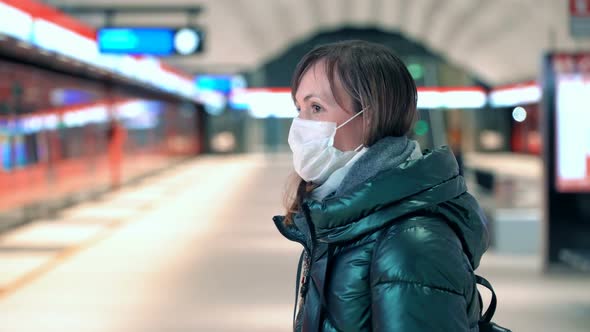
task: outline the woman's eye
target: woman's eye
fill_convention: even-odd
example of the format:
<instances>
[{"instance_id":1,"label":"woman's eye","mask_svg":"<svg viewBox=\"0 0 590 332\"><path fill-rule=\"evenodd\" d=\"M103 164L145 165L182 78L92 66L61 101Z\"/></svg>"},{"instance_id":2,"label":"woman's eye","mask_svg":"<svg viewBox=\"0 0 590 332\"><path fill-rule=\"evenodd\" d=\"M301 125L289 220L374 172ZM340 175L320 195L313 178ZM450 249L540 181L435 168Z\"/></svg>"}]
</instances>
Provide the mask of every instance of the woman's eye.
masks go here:
<instances>
[{"instance_id":1,"label":"woman's eye","mask_svg":"<svg viewBox=\"0 0 590 332\"><path fill-rule=\"evenodd\" d=\"M312 107L312 111L313 113L317 113L321 111L322 110L321 106L317 105L313 105Z\"/></svg>"}]
</instances>

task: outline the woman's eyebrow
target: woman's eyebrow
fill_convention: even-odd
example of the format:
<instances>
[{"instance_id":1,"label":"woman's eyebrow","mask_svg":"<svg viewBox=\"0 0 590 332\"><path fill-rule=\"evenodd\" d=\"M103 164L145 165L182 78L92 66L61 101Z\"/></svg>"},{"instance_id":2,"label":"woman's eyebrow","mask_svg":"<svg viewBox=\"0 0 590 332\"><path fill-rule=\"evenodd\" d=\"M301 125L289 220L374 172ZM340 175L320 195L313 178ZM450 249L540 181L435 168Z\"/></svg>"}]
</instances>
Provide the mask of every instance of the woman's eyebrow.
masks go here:
<instances>
[{"instance_id":1,"label":"woman's eyebrow","mask_svg":"<svg viewBox=\"0 0 590 332\"><path fill-rule=\"evenodd\" d=\"M303 101L307 101L309 99L313 97L320 98L321 100L321 97L319 95L315 94L309 94L305 96L303 100Z\"/></svg>"}]
</instances>

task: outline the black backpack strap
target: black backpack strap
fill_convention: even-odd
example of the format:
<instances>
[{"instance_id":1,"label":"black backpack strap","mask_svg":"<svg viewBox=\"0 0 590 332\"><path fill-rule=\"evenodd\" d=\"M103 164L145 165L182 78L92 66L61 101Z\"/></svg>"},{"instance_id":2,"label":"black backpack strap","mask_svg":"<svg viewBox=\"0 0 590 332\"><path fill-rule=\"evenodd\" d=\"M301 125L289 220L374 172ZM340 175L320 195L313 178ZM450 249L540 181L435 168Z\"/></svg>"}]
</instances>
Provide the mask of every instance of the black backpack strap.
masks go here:
<instances>
[{"instance_id":1,"label":"black backpack strap","mask_svg":"<svg viewBox=\"0 0 590 332\"><path fill-rule=\"evenodd\" d=\"M492 295L491 302L488 308L484 314L482 316L480 320L481 322L490 323L495 312L497 305L497 300L496 295L489 281L482 277L478 275L475 275L477 284L479 284L485 287L490 291ZM481 295L479 295L480 297L480 303L482 302L481 299ZM483 311L483 307L482 305L482 309Z\"/></svg>"}]
</instances>

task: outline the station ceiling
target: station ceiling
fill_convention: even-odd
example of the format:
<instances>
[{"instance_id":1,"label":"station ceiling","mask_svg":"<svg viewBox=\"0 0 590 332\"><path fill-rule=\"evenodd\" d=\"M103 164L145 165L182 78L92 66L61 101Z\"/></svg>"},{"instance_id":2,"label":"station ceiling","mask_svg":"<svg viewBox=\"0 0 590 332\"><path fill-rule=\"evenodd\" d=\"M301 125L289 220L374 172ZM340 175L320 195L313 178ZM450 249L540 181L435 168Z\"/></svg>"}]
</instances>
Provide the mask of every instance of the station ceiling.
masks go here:
<instances>
[{"instance_id":1,"label":"station ceiling","mask_svg":"<svg viewBox=\"0 0 590 332\"><path fill-rule=\"evenodd\" d=\"M204 53L192 56L169 58L170 63L190 72L230 73L256 69L286 50L293 44L312 37L320 32L332 31L345 27L376 28L386 31L400 32L407 37L422 44L451 62L466 69L490 84L497 85L535 79L538 75L542 54L548 50L590 50L590 39L576 40L569 36L568 1L560 0L168 0L164 2L159 0L46 0L51 4L61 8L89 6L150 6L175 5L200 6L204 9L193 21L206 30L207 37ZM159 14L140 14L128 13L114 15L112 22L116 25L149 25L184 26L190 22L185 13L165 13ZM75 14L78 18L97 27L105 24L105 16L98 14Z\"/></svg>"}]
</instances>

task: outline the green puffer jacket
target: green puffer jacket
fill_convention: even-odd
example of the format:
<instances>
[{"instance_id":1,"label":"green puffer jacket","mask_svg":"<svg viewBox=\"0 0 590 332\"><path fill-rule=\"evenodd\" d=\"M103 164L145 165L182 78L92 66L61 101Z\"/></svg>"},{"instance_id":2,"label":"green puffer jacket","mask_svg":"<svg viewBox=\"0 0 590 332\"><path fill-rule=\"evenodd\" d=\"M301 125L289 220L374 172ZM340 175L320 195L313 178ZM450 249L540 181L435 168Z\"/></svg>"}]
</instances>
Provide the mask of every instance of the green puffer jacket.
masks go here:
<instances>
[{"instance_id":1,"label":"green puffer jacket","mask_svg":"<svg viewBox=\"0 0 590 332\"><path fill-rule=\"evenodd\" d=\"M293 223L286 224L283 216L274 217L274 221L283 236L304 245L299 305L294 323L294 331L334 331L447 332L478 331L480 308L474 273L488 244L485 219L477 202L468 192L463 178L459 173L455 157L446 147L423 154L421 159L407 161L395 167L382 170L356 187L346 195L328 198L322 202L305 199L301 213L296 216Z\"/></svg>"}]
</instances>

